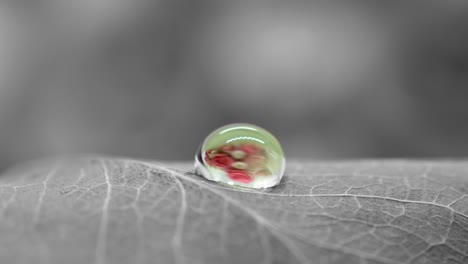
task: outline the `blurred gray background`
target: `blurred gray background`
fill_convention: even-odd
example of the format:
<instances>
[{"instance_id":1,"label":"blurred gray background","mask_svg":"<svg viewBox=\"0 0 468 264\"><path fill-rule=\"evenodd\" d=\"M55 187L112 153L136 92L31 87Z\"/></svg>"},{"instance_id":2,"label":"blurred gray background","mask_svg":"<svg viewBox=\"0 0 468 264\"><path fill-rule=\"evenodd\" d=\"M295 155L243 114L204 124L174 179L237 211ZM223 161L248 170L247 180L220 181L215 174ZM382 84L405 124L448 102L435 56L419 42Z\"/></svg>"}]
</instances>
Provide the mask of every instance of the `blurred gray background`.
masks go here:
<instances>
[{"instance_id":1,"label":"blurred gray background","mask_svg":"<svg viewBox=\"0 0 468 264\"><path fill-rule=\"evenodd\" d=\"M280 139L289 158L311 159L385 157L459 157L468 155L468 1L358 1L177 0L9 0L0 2L0 169L21 161L45 156L72 153L96 153L165 160L189 160L204 137L215 128L231 122L250 122L267 128Z\"/></svg>"}]
</instances>

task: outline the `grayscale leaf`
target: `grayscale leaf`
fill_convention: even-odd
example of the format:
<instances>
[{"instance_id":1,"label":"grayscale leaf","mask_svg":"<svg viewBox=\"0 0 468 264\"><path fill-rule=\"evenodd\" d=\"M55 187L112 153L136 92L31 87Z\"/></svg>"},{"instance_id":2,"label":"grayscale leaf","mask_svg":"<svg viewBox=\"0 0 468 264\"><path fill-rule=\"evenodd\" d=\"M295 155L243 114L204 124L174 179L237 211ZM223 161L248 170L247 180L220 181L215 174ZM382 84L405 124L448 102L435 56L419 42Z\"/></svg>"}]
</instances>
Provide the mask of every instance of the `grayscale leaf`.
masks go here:
<instances>
[{"instance_id":1,"label":"grayscale leaf","mask_svg":"<svg viewBox=\"0 0 468 264\"><path fill-rule=\"evenodd\" d=\"M406 161L306 162L289 162L286 174L280 186L265 190L237 189L207 181L191 173L192 165L187 163L168 163L91 157L30 162L7 171L0 178L0 263L177 263L236 263L339 263L354 264L428 263L441 264L468 263L468 162Z\"/></svg>"}]
</instances>

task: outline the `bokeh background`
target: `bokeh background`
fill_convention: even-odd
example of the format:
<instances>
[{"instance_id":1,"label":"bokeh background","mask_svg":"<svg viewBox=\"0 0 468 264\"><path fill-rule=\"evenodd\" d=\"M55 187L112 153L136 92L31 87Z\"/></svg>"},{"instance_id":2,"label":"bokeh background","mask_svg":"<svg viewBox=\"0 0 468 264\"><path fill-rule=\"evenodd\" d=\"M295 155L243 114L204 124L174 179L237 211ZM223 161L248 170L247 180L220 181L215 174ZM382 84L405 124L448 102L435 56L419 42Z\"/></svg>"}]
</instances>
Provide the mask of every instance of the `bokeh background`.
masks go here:
<instances>
[{"instance_id":1,"label":"bokeh background","mask_svg":"<svg viewBox=\"0 0 468 264\"><path fill-rule=\"evenodd\" d=\"M8 0L0 2L0 169L24 160L46 156L73 153L96 153L162 160L190 160L203 138L216 127L233 122L255 123L273 132L283 144L288 158L321 159L384 157L462 157L468 155L468 1L373 1L221 0Z\"/></svg>"}]
</instances>

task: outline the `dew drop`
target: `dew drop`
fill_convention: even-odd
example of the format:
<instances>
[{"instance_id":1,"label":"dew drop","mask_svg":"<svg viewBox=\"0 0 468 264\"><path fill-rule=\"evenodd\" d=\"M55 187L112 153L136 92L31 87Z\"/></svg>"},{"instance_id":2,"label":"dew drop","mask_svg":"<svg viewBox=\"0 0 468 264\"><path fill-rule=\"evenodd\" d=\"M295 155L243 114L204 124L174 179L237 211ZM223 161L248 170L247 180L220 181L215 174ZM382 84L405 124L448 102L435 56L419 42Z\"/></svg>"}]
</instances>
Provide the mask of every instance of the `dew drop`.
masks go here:
<instances>
[{"instance_id":1,"label":"dew drop","mask_svg":"<svg viewBox=\"0 0 468 264\"><path fill-rule=\"evenodd\" d=\"M282 148L278 141L273 135L263 128L249 124L231 124L221 127L214 131L205 139L197 152L195 159L195 169L198 174L209 180L234 186L254 188L263 188L272 187L278 185L283 175L285 168L285 160Z\"/></svg>"}]
</instances>

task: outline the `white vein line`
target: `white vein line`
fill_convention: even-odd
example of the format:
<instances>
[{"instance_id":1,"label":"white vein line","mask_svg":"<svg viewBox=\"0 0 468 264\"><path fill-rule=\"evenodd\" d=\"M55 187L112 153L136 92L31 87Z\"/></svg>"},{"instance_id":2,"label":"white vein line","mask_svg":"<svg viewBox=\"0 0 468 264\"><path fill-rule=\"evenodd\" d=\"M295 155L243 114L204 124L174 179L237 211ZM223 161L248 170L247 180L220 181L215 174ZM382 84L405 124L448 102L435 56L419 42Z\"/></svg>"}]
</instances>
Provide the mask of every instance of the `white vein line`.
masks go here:
<instances>
[{"instance_id":1,"label":"white vein line","mask_svg":"<svg viewBox=\"0 0 468 264\"><path fill-rule=\"evenodd\" d=\"M307 244L311 244L315 246L338 251L359 257L359 258L364 259L376 260L383 263L388 264L396 264L400 263L398 262L397 261L369 253L361 251L357 252L356 251L355 249L350 249L346 247L341 247L337 246L327 243L317 241L317 242L313 243L307 239L309 239L309 238L303 234L300 234L296 232L288 230L284 231L291 236L295 237L299 240Z\"/></svg>"},{"instance_id":2,"label":"white vein line","mask_svg":"<svg viewBox=\"0 0 468 264\"><path fill-rule=\"evenodd\" d=\"M270 241L268 240L265 230L266 232L265 227L261 226L257 224L258 230L259 232L261 245L264 251L264 256L263 263L265 264L269 264L274 263L271 247Z\"/></svg>"},{"instance_id":3,"label":"white vein line","mask_svg":"<svg viewBox=\"0 0 468 264\"><path fill-rule=\"evenodd\" d=\"M78 186L80 182L86 175L83 168L82 169L81 167L79 176L73 184L70 185L72 186Z\"/></svg>"},{"instance_id":4,"label":"white vein line","mask_svg":"<svg viewBox=\"0 0 468 264\"><path fill-rule=\"evenodd\" d=\"M3 207L0 216L0 220L3 220L5 216L7 210L10 205L16 198L18 191L17 192L16 187L13 187L13 192L9 199L3 205Z\"/></svg>"},{"instance_id":5,"label":"white vein line","mask_svg":"<svg viewBox=\"0 0 468 264\"><path fill-rule=\"evenodd\" d=\"M175 179L176 183L180 189L181 195L180 200L181 198L181 204L179 212L177 219L176 230L175 228L174 236L172 242L174 258L176 263L179 264L186 263L183 253L182 248L182 235L184 230L185 220L185 216L187 209L187 201L185 189L182 183L177 177L172 177ZM168 171L172 174L174 172Z\"/></svg>"},{"instance_id":6,"label":"white vein line","mask_svg":"<svg viewBox=\"0 0 468 264\"><path fill-rule=\"evenodd\" d=\"M24 188L31 187L35 186L42 185L42 183L31 183L33 184L17 185L0 185L0 188Z\"/></svg>"},{"instance_id":7,"label":"white vein line","mask_svg":"<svg viewBox=\"0 0 468 264\"><path fill-rule=\"evenodd\" d=\"M175 185L172 185L172 186L168 188L155 200L153 202L149 208L148 211L150 212L156 208L169 194L175 187Z\"/></svg>"},{"instance_id":8,"label":"white vein line","mask_svg":"<svg viewBox=\"0 0 468 264\"><path fill-rule=\"evenodd\" d=\"M218 186L215 187L213 184L209 183L200 182L200 183L213 188L225 190L237 193L243 193L264 195L278 197L309 197L314 198L312 197L319 198L334 197L341 198L345 197L358 198L364 198L384 200L397 202L402 203L408 203L421 204L435 206L445 208L450 210L456 213L468 218L468 216L462 212L457 211L452 208L442 204L437 204L429 202L421 201L414 200L400 199L389 197L369 195L351 194L280 194L264 192L253 191L249 191L240 189L227 188Z\"/></svg>"},{"instance_id":9,"label":"white vein line","mask_svg":"<svg viewBox=\"0 0 468 264\"><path fill-rule=\"evenodd\" d=\"M108 213L110 200L112 192L111 184L108 172L107 167L103 161L101 161L102 163L104 174L106 180L107 190L105 199L103 205L102 210L102 214L100 222L97 241L96 251L95 264L105 264L106 262L107 239L108 229Z\"/></svg>"},{"instance_id":10,"label":"white vein line","mask_svg":"<svg viewBox=\"0 0 468 264\"><path fill-rule=\"evenodd\" d=\"M144 256L143 251L144 246L143 243L144 238L143 225L144 216L141 212L140 208L138 205L141 195L141 189L147 184L146 180L144 183L137 188L134 203L133 201L132 206L134 210L137 217L136 225L138 237L137 248L137 252L136 263L143 263Z\"/></svg>"},{"instance_id":11,"label":"white vein line","mask_svg":"<svg viewBox=\"0 0 468 264\"><path fill-rule=\"evenodd\" d=\"M458 249L453 247L449 244L439 243L433 243L435 244L430 244L423 250L418 254L408 259L405 263L411 263L418 258L425 255L430 249L439 246L446 246L459 254L464 257L466 256L466 254Z\"/></svg>"},{"instance_id":12,"label":"white vein line","mask_svg":"<svg viewBox=\"0 0 468 264\"><path fill-rule=\"evenodd\" d=\"M402 203L408 203L419 204L435 206L445 208L461 215L468 218L468 216L461 212L455 211L454 209L444 205L440 204L435 204L428 202L412 200L402 200L394 198L388 197L384 197L369 195L355 195L335 194L323 194L319 195L303 195L305 197L347 197L364 198L375 199L384 200ZM296 197L301 195L292 195Z\"/></svg>"},{"instance_id":13,"label":"white vein line","mask_svg":"<svg viewBox=\"0 0 468 264\"><path fill-rule=\"evenodd\" d=\"M310 263L309 259L304 255L288 237L286 237L277 230L277 227L272 224L266 219L261 216L251 209L241 204L236 200L229 196L219 192L218 190L212 189L207 189L217 195L224 198L227 201L234 205L238 208L254 218L257 222L263 225L269 229L271 233L277 237L296 259L301 263ZM207 188L208 186L200 184L200 182L171 169L165 169L169 173L177 175L185 180L200 186ZM152 167L154 166L150 163L143 162L143 164Z\"/></svg>"},{"instance_id":14,"label":"white vein line","mask_svg":"<svg viewBox=\"0 0 468 264\"><path fill-rule=\"evenodd\" d=\"M458 198L446 206L450 207L459 202L467 197L468 197L468 195L462 195L462 196Z\"/></svg>"},{"instance_id":15,"label":"white vein line","mask_svg":"<svg viewBox=\"0 0 468 264\"><path fill-rule=\"evenodd\" d=\"M450 222L446 232L444 236L443 237L443 241L441 243L445 244L447 239L448 239L450 232L452 229L452 227L454 223L454 214L452 211L450 214Z\"/></svg>"},{"instance_id":16,"label":"white vein line","mask_svg":"<svg viewBox=\"0 0 468 264\"><path fill-rule=\"evenodd\" d=\"M420 234L415 233L411 230L406 229L402 227L394 225L391 225L391 223L381 224L376 224L363 221L356 219L347 218L335 217L330 217L330 218L340 222L349 222L358 223L372 227L372 229L381 228L391 228L396 229L403 232L408 235L412 235L421 240L422 241L427 242L426 239L419 235ZM319 226L321 225L317 225L315 226ZM324 215L319 215L322 216Z\"/></svg>"},{"instance_id":17,"label":"white vein line","mask_svg":"<svg viewBox=\"0 0 468 264\"><path fill-rule=\"evenodd\" d=\"M290 251L301 263L310 263L309 259L303 254L289 238L284 236L277 227L251 209L244 206L230 196L218 192L219 189L224 189L232 191L240 191L236 189L220 188L216 187L208 190L222 197L250 215L260 223L270 230ZM346 253L357 256L362 258L375 259L385 263L396 263L389 259L383 258L365 253L356 253L355 251L344 248L339 248L335 246L319 242L315 246L337 250L342 250ZM186 176L171 169L166 169L168 172L172 172L185 180L192 182L203 187L213 187L211 184L203 183ZM346 197L362 197L358 195L300 195L298 196L311 197L337 197L341 198ZM310 241L304 240L305 238L298 234L285 229L286 233L295 237L303 242L310 243ZM290 195L279 195L257 192L259 194L267 194L275 196L292 196ZM387 198L372 196L366 196L369 198L374 198L385 199ZM247 193L256 193L254 192L243 191ZM151 163L146 165L151 166ZM407 202L413 202L412 200ZM399 201L401 200L393 199Z\"/></svg>"},{"instance_id":18,"label":"white vein line","mask_svg":"<svg viewBox=\"0 0 468 264\"><path fill-rule=\"evenodd\" d=\"M202 181L198 181L171 169L162 169L174 173L180 177L201 187L209 188L208 190L222 197L250 215L255 218L258 222L263 224L288 248L293 255L297 258L296 252L303 256L302 261L298 258L301 263L309 263L309 261L302 253L292 242L289 238L285 237L279 232L281 230L276 230L277 227L270 223L265 219L249 208L247 208L231 197L220 192L217 190L227 190L233 192L240 192L252 194L257 194L274 196L299 197L356 197L380 199L404 203L413 203L444 207L463 216L468 217L464 214L456 211L444 205L427 202L411 200L402 200L394 198L368 195L354 195L332 194L302 195L295 195L293 194L285 195L263 192L249 191L240 189L224 188ZM148 162L135 161L151 167L161 170L161 168L154 167L155 165ZM334 249L334 248L329 245L320 245L323 243L319 243L318 247L322 246L326 248L328 247ZM387 262L392 260L377 258L381 261ZM297 236L294 232L292 234L286 230L289 234ZM370 259L375 258L375 256L368 256ZM302 241L301 236L296 237ZM352 250L350 254L356 255ZM284 240L288 240L286 244ZM293 250L288 246L292 246ZM362 256L361 254L357 254L358 256ZM394 263L393 261L388 263Z\"/></svg>"},{"instance_id":19,"label":"white vein line","mask_svg":"<svg viewBox=\"0 0 468 264\"><path fill-rule=\"evenodd\" d=\"M80 200L83 196L87 195L90 191L100 187L104 185L107 185L107 183L102 183L88 188L84 188L80 187L77 189L67 194L66 196L70 195L75 192L80 191L84 191L78 195L75 199L76 201Z\"/></svg>"},{"instance_id":20,"label":"white vein line","mask_svg":"<svg viewBox=\"0 0 468 264\"><path fill-rule=\"evenodd\" d=\"M358 239L360 239L369 234L371 233L373 229L369 229L371 230L366 230L363 232L357 233L340 241L335 244L340 245L346 248L346 244L347 244L354 241Z\"/></svg>"},{"instance_id":21,"label":"white vein line","mask_svg":"<svg viewBox=\"0 0 468 264\"><path fill-rule=\"evenodd\" d=\"M220 251L222 256L224 257L228 256L228 253L226 245L226 233L228 220L229 218L227 217L228 211L228 203L226 202L223 203L222 212L221 222L220 235Z\"/></svg>"},{"instance_id":22,"label":"white vein line","mask_svg":"<svg viewBox=\"0 0 468 264\"><path fill-rule=\"evenodd\" d=\"M37 204L35 208L34 215L32 222L33 222L33 226L36 226L39 221L40 217L40 210L42 209L44 197L46 193L47 189L47 184L48 182L56 172L58 169L58 164L56 164L47 175L44 181L45 182L42 182L43 189L38 199L38 200Z\"/></svg>"}]
</instances>

